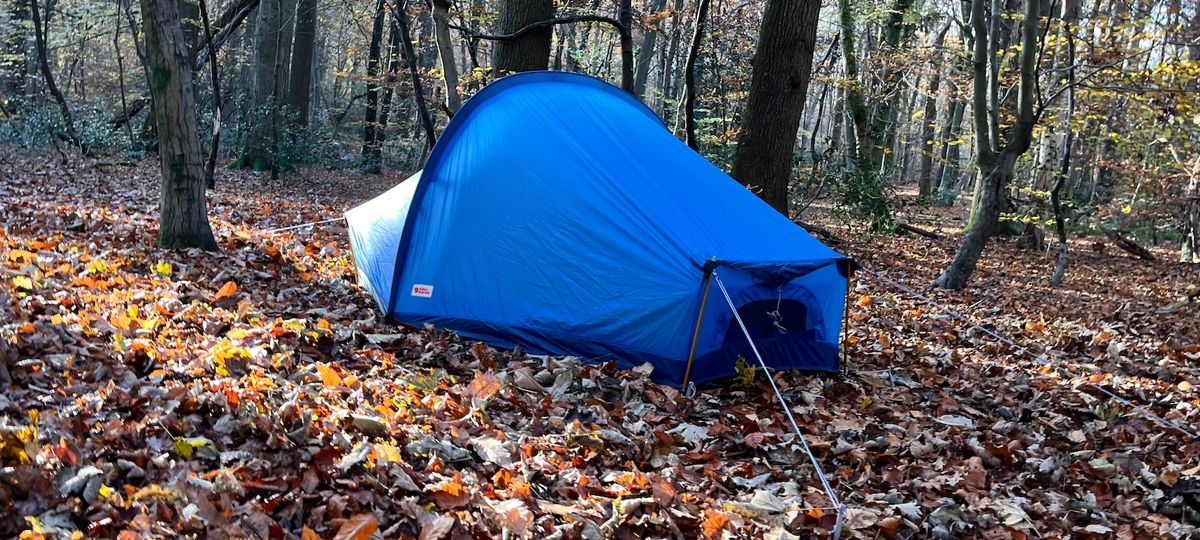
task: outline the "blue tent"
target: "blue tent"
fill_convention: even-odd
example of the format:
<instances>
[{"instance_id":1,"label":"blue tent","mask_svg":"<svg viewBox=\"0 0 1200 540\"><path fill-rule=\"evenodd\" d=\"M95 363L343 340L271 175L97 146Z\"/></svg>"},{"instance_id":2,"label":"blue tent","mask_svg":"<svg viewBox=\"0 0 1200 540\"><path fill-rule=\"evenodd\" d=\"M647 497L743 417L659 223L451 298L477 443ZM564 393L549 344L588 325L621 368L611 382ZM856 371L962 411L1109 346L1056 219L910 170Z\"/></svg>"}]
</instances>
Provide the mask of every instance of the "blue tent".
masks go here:
<instances>
[{"instance_id":1,"label":"blue tent","mask_svg":"<svg viewBox=\"0 0 1200 540\"><path fill-rule=\"evenodd\" d=\"M533 353L571 355L597 361L615 360L624 368L650 361L658 381L679 384L692 354L691 380L700 383L733 374L737 356L755 362L745 337L709 273L716 271L768 364L776 368L836 371L839 334L847 290L846 259L815 239L673 136L651 110L623 91L595 78L560 72L530 72L495 81L464 104L434 148L423 171L346 214L361 285L373 295L383 312L401 322L433 324L502 347L520 346Z\"/></svg>"}]
</instances>

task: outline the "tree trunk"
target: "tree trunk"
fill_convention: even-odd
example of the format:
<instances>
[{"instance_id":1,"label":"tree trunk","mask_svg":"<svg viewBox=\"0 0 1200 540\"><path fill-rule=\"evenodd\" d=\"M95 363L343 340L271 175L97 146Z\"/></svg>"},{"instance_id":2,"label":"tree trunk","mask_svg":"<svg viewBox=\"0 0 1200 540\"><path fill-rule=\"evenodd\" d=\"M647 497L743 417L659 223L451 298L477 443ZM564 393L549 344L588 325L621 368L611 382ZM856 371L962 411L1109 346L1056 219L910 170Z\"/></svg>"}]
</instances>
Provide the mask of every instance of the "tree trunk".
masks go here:
<instances>
[{"instance_id":1,"label":"tree trunk","mask_svg":"<svg viewBox=\"0 0 1200 540\"><path fill-rule=\"evenodd\" d=\"M820 0L768 0L764 11L757 49L752 61L752 75L748 99L732 167L732 176L755 190L762 199L786 215L789 209L788 190L794 156L795 144L810 80Z\"/></svg>"},{"instance_id":2,"label":"tree trunk","mask_svg":"<svg viewBox=\"0 0 1200 540\"><path fill-rule=\"evenodd\" d=\"M950 110L949 117L940 137L942 146L941 157L936 176L938 189L952 191L957 188L961 177L960 168L962 145L962 124L966 109L966 104L958 99L957 85L953 81L947 80L950 84L949 101Z\"/></svg>"},{"instance_id":3,"label":"tree trunk","mask_svg":"<svg viewBox=\"0 0 1200 540\"><path fill-rule=\"evenodd\" d=\"M276 127L274 123L281 96L279 79L280 31L283 16L282 11L283 0L261 0L255 22L254 55L254 81L251 112L253 120L240 165L257 171L274 170L274 163Z\"/></svg>"},{"instance_id":4,"label":"tree trunk","mask_svg":"<svg viewBox=\"0 0 1200 540\"><path fill-rule=\"evenodd\" d=\"M22 98L26 95L27 59L27 31L25 25L30 18L29 9L30 3L37 0L10 0L4 8L9 14L8 22L10 26L0 43L0 113L11 112L14 98Z\"/></svg>"},{"instance_id":5,"label":"tree trunk","mask_svg":"<svg viewBox=\"0 0 1200 540\"><path fill-rule=\"evenodd\" d=\"M641 99L644 99L649 74L660 29L665 20L656 20L652 26L647 26L644 30L644 35L641 46L638 52L634 77L633 94ZM667 0L653 0L649 7L650 11L649 16L662 12Z\"/></svg>"},{"instance_id":6,"label":"tree trunk","mask_svg":"<svg viewBox=\"0 0 1200 540\"><path fill-rule=\"evenodd\" d=\"M695 66L699 51L702 44L710 0L698 0L696 15L694 19L694 30L684 69L685 84L683 107L683 117L685 129L685 141L689 147L698 151L698 142L696 138L695 111Z\"/></svg>"},{"instance_id":7,"label":"tree trunk","mask_svg":"<svg viewBox=\"0 0 1200 540\"><path fill-rule=\"evenodd\" d=\"M937 103L942 71L942 58L941 49L944 43L944 39L951 25L947 22L939 32L933 43L934 54L931 64L933 72L929 81L928 92L925 102L921 133L921 152L918 173L918 192L920 197L927 198L932 194L935 185L933 175L934 133L937 121Z\"/></svg>"},{"instance_id":8,"label":"tree trunk","mask_svg":"<svg viewBox=\"0 0 1200 540\"><path fill-rule=\"evenodd\" d=\"M213 121L209 155L205 168L206 188L211 189L215 188L215 173L216 161L219 149L222 118L222 109L219 71L217 61L209 62L212 93ZM207 7L207 0L198 0L198 5L204 32L206 49L210 57L215 59L216 55L211 24L209 19ZM124 95L121 99L124 103Z\"/></svg>"},{"instance_id":9,"label":"tree trunk","mask_svg":"<svg viewBox=\"0 0 1200 540\"><path fill-rule=\"evenodd\" d=\"M872 148L872 163L882 166L885 160L885 150L890 147L890 142L894 139L897 128L896 118L899 95L900 81L906 76L902 69L892 69L889 61L881 76L883 86L874 114L874 124L871 131L873 136L883 143ZM881 52L885 55L896 55L899 51L899 46L908 32L909 25L905 23L906 15L914 4L914 0L894 0L883 31Z\"/></svg>"},{"instance_id":10,"label":"tree trunk","mask_svg":"<svg viewBox=\"0 0 1200 540\"><path fill-rule=\"evenodd\" d=\"M446 92L446 107L449 112L449 116L453 116L461 106L461 102L457 88L459 76L452 49L449 24L449 10L451 6L450 0L433 0L432 16L435 26L434 30L439 60Z\"/></svg>"},{"instance_id":11,"label":"tree trunk","mask_svg":"<svg viewBox=\"0 0 1200 540\"><path fill-rule=\"evenodd\" d=\"M875 154L876 142L868 116L858 65L856 47L856 22L850 0L839 0L841 27L841 36L847 83L845 94L846 99L845 108L850 117L856 143L853 149L855 165L862 171L874 172L877 168L877 163L871 161Z\"/></svg>"},{"instance_id":12,"label":"tree trunk","mask_svg":"<svg viewBox=\"0 0 1200 540\"><path fill-rule=\"evenodd\" d=\"M494 71L496 76L514 72L543 70L548 69L552 37L552 28L547 26L527 33L516 39L500 41L495 44ZM515 32L528 25L553 18L555 10L553 0L503 0L501 3L498 24L500 34L507 34Z\"/></svg>"},{"instance_id":13,"label":"tree trunk","mask_svg":"<svg viewBox=\"0 0 1200 540\"><path fill-rule=\"evenodd\" d=\"M88 150L83 144L77 132L72 112L63 94L57 86L47 56L47 25L43 24L39 6L40 0L30 0L32 22L34 27L35 43L38 65L45 80L46 87L58 105L65 124L67 138L74 144L78 146L83 154L87 154Z\"/></svg>"},{"instance_id":14,"label":"tree trunk","mask_svg":"<svg viewBox=\"0 0 1200 540\"><path fill-rule=\"evenodd\" d=\"M188 47L181 28L178 2L174 0L140 0L147 53L147 67L151 75L150 91L154 103L155 119L159 136L159 151L162 180L158 244L168 248L200 248L214 251L217 247L207 217L203 160L197 129L192 71Z\"/></svg>"},{"instance_id":15,"label":"tree trunk","mask_svg":"<svg viewBox=\"0 0 1200 540\"><path fill-rule=\"evenodd\" d=\"M678 66L677 61L679 43L682 38L681 19L680 13L683 8L684 0L674 0L674 11L671 17L671 35L664 63L663 73L660 78L660 100L658 109L662 118L667 119L667 112L669 102L677 97L674 89L674 74Z\"/></svg>"},{"instance_id":16,"label":"tree trunk","mask_svg":"<svg viewBox=\"0 0 1200 540\"><path fill-rule=\"evenodd\" d=\"M379 138L378 114L379 102L379 90L382 80L380 76L380 66L386 8L385 0L378 0L376 4L376 11L373 23L368 55L368 62L365 81L366 85L366 97L367 101L364 116L363 148L362 149L363 167L366 172L376 174L381 171L381 161L382 155Z\"/></svg>"},{"instance_id":17,"label":"tree trunk","mask_svg":"<svg viewBox=\"0 0 1200 540\"><path fill-rule=\"evenodd\" d=\"M418 116L427 139L427 150L431 150L436 142L436 136L432 120L425 102L423 87L417 64L417 60L410 35L410 27L404 5L395 7L395 16L399 24L403 49L407 61L413 92L413 96Z\"/></svg>"},{"instance_id":18,"label":"tree trunk","mask_svg":"<svg viewBox=\"0 0 1200 540\"><path fill-rule=\"evenodd\" d=\"M1190 173L1190 177L1185 194L1184 209L1185 207L1182 231L1185 235L1182 244L1180 254L1180 261L1185 263L1200 264L1200 158L1197 158Z\"/></svg>"},{"instance_id":19,"label":"tree trunk","mask_svg":"<svg viewBox=\"0 0 1200 540\"><path fill-rule=\"evenodd\" d=\"M307 127L311 108L311 101L313 62L316 39L317 13L318 4L316 0L299 0L296 11L294 42L289 73L288 106L297 113L296 122L301 129Z\"/></svg>"},{"instance_id":20,"label":"tree trunk","mask_svg":"<svg viewBox=\"0 0 1200 540\"><path fill-rule=\"evenodd\" d=\"M988 30L984 22L984 0L972 0L971 24L975 35L972 60L973 66L973 98L975 105L974 117L977 159L980 174L975 211L966 235L949 266L934 282L934 286L960 291L970 278L989 239L995 234L1004 202L1004 195L1011 181L1016 160L1031 147L1033 129L1037 121L1034 108L1038 47L1040 0L1026 0L1018 67L1019 78L1015 116L1006 145L998 153L992 150L999 143L992 140L993 134L999 130L991 124L999 117L998 111L988 111L986 105L997 81L988 74L989 40L993 46L996 39L986 40Z\"/></svg>"}]
</instances>

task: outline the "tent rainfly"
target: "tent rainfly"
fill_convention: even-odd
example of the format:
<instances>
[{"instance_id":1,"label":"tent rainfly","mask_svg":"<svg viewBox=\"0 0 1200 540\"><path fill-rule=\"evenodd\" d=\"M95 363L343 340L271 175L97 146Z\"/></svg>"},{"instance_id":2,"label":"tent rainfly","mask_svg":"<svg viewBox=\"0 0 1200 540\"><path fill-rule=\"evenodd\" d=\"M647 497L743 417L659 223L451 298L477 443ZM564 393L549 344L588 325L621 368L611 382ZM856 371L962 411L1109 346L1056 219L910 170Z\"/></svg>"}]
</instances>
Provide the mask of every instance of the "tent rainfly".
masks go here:
<instances>
[{"instance_id":1,"label":"tent rainfly","mask_svg":"<svg viewBox=\"0 0 1200 540\"><path fill-rule=\"evenodd\" d=\"M423 170L378 197L345 213L360 281L391 319L415 324L430 323L500 347L520 346L533 353L577 356L594 361L614 360L625 369L650 361L655 379L663 383L704 382L733 374L739 355L755 363L747 338L711 279L715 271L769 367L836 372L838 340L847 290L848 259L825 246L674 137L650 109L622 90L588 76L558 72L529 72L495 81L467 102L449 124Z\"/></svg>"}]
</instances>

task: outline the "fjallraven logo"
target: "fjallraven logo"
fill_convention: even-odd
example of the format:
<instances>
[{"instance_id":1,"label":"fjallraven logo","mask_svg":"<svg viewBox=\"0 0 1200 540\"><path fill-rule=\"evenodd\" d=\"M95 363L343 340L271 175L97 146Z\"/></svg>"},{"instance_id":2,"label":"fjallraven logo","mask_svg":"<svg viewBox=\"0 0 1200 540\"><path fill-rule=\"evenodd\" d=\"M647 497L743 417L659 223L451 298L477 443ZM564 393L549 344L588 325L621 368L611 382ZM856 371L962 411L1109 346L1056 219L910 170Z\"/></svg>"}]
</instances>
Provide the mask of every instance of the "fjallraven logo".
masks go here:
<instances>
[{"instance_id":1,"label":"fjallraven logo","mask_svg":"<svg viewBox=\"0 0 1200 540\"><path fill-rule=\"evenodd\" d=\"M415 297L431 298L433 295L434 286L425 284L413 284L411 291L411 295Z\"/></svg>"}]
</instances>

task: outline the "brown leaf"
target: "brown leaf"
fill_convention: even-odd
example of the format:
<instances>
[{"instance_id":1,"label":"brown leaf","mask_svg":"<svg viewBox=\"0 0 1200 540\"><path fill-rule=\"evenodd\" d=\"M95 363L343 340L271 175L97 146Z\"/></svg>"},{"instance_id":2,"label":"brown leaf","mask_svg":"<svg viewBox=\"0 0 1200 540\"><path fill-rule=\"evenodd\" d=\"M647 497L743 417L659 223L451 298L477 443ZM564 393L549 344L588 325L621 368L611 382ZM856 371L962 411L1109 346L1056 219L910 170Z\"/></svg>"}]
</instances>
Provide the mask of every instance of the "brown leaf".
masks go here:
<instances>
[{"instance_id":1,"label":"brown leaf","mask_svg":"<svg viewBox=\"0 0 1200 540\"><path fill-rule=\"evenodd\" d=\"M321 536L312 529L305 525L302 530L301 536L301 540L322 540Z\"/></svg>"},{"instance_id":2,"label":"brown leaf","mask_svg":"<svg viewBox=\"0 0 1200 540\"><path fill-rule=\"evenodd\" d=\"M485 400L490 398L496 394L500 389L502 384L499 378L490 373L477 372L475 377L467 387L467 392L471 397Z\"/></svg>"},{"instance_id":3,"label":"brown leaf","mask_svg":"<svg viewBox=\"0 0 1200 540\"><path fill-rule=\"evenodd\" d=\"M449 535L457 520L452 516L443 514L423 524L419 533L418 540L439 540Z\"/></svg>"},{"instance_id":4,"label":"brown leaf","mask_svg":"<svg viewBox=\"0 0 1200 540\"><path fill-rule=\"evenodd\" d=\"M376 517L373 513L363 513L354 516L345 521L339 529L333 540L366 540L378 530L378 521Z\"/></svg>"}]
</instances>

